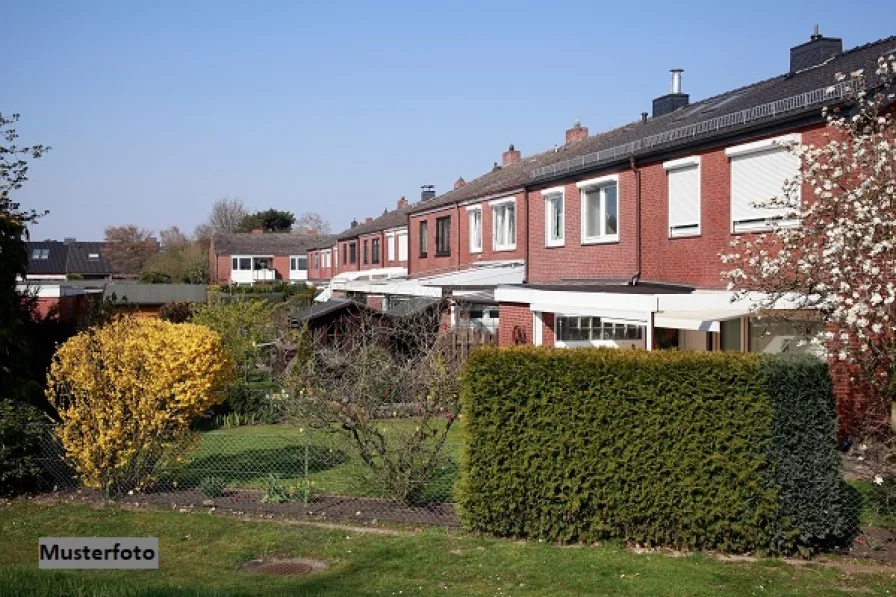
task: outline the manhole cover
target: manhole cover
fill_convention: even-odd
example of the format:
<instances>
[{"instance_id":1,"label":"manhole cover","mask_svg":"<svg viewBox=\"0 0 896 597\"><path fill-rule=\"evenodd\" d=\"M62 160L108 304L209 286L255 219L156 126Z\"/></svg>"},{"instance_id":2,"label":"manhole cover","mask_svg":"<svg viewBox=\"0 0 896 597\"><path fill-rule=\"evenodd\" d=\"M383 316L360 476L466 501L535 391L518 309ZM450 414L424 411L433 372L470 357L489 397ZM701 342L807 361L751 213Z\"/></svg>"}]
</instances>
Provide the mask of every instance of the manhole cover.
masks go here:
<instances>
[{"instance_id":1,"label":"manhole cover","mask_svg":"<svg viewBox=\"0 0 896 597\"><path fill-rule=\"evenodd\" d=\"M271 560L253 560L246 563L241 569L245 572L283 576L288 575L302 575L326 568L326 564L318 561L306 559L273 559Z\"/></svg>"}]
</instances>

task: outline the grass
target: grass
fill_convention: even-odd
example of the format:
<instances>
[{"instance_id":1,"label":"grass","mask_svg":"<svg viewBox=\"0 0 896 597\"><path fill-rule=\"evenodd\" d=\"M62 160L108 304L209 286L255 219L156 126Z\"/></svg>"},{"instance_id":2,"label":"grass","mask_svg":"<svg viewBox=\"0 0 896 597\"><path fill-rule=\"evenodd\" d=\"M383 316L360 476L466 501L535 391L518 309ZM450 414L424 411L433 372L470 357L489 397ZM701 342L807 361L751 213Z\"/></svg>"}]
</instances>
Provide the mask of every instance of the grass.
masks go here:
<instances>
[{"instance_id":1,"label":"grass","mask_svg":"<svg viewBox=\"0 0 896 597\"><path fill-rule=\"evenodd\" d=\"M678 558L659 554L637 555L614 545L576 548L478 538L432 530L409 536L364 535L342 530L235 520L204 514L182 514L171 511L130 511L111 506L98 509L83 505L48 506L15 501L0 508L0 596L144 596L305 595L326 596L459 595L551 596L604 595L800 595L885 594L896 590L896 580L885 574L844 574L837 569L814 564L798 567L774 560L745 563L722 562L701 554ZM37 569L37 538L43 536L158 536L160 544L160 569L156 571L44 571ZM273 555L323 559L331 567L308 577L257 577L237 570L249 559Z\"/></svg>"},{"instance_id":2,"label":"grass","mask_svg":"<svg viewBox=\"0 0 896 597\"><path fill-rule=\"evenodd\" d=\"M367 497L386 497L381 487L370 478L369 471L357 456L349 438L324 431L285 425L260 425L222 429L201 433L198 445L186 455L186 462L169 470L167 482L176 481L179 487L196 486L206 477L223 477L229 487L262 488L272 474L279 477L284 485L299 484L304 478L305 464L314 493ZM444 451L445 459L422 497L429 501L450 501L457 468L462 432L459 424L455 424L449 433ZM418 422L412 419L395 419L379 423L388 438L411 432Z\"/></svg>"}]
</instances>

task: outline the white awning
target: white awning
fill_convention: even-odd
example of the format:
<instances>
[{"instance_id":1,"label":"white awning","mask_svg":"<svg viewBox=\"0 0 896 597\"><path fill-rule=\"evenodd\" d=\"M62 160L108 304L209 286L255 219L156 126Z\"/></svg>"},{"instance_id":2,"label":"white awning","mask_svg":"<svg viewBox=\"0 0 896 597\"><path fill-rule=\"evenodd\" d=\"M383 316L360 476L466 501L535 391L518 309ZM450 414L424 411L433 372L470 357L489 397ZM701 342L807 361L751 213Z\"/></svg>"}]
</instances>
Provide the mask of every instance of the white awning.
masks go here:
<instances>
[{"instance_id":1,"label":"white awning","mask_svg":"<svg viewBox=\"0 0 896 597\"><path fill-rule=\"evenodd\" d=\"M748 308L743 309L710 310L692 311L667 311L657 312L654 317L654 327L670 328L697 331L720 332L720 322L740 318L750 313Z\"/></svg>"}]
</instances>

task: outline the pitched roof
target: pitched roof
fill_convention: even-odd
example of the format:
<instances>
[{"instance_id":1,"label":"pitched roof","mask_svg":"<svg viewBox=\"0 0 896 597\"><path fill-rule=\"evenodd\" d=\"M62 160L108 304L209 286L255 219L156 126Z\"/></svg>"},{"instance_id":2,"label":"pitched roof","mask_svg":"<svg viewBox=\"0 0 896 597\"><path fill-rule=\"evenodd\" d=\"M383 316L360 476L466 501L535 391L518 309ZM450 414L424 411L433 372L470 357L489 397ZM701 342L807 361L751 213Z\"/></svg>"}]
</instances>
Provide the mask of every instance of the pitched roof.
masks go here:
<instances>
[{"instance_id":1,"label":"pitched roof","mask_svg":"<svg viewBox=\"0 0 896 597\"><path fill-rule=\"evenodd\" d=\"M350 308L358 308L359 304L352 300L339 298L333 298L325 302L315 304L307 308L292 314L289 318L290 325L293 327L298 327L331 313Z\"/></svg>"},{"instance_id":2,"label":"pitched roof","mask_svg":"<svg viewBox=\"0 0 896 597\"><path fill-rule=\"evenodd\" d=\"M696 102L659 117L629 123L622 126L555 149L523 158L517 163L491 171L459 188L428 201L415 204L409 211L413 213L510 190L625 161L631 156L643 156L683 148L688 146L742 133L757 127L768 126L798 118L814 117L820 120L822 106L840 103L844 89L835 85L835 75L863 69L871 82L879 56L896 53L896 35L842 52L819 66L792 73L787 73Z\"/></svg>"},{"instance_id":3,"label":"pitched roof","mask_svg":"<svg viewBox=\"0 0 896 597\"><path fill-rule=\"evenodd\" d=\"M408 205L408 206L387 212L369 222L359 224L342 232L336 236L337 240L342 240L356 237L362 235L378 232L407 225L408 215L411 212L414 205Z\"/></svg>"},{"instance_id":4,"label":"pitched roof","mask_svg":"<svg viewBox=\"0 0 896 597\"><path fill-rule=\"evenodd\" d=\"M32 275L65 275L67 272L66 268L67 256L67 247L64 243L57 241L38 241L36 242L26 242L26 248L28 255L27 274ZM42 258L43 255L47 256Z\"/></svg>"},{"instance_id":5,"label":"pitched roof","mask_svg":"<svg viewBox=\"0 0 896 597\"><path fill-rule=\"evenodd\" d=\"M214 240L215 252L220 255L258 254L265 255L283 255L304 254L314 244L320 241L321 237L316 235L310 236L291 233L264 233L260 234L246 233L215 234Z\"/></svg>"},{"instance_id":6,"label":"pitched roof","mask_svg":"<svg viewBox=\"0 0 896 597\"><path fill-rule=\"evenodd\" d=\"M67 244L67 273L71 274L92 275L112 275L117 273L117 269L105 258L103 249L109 243L94 241L82 242L77 241Z\"/></svg>"}]
</instances>

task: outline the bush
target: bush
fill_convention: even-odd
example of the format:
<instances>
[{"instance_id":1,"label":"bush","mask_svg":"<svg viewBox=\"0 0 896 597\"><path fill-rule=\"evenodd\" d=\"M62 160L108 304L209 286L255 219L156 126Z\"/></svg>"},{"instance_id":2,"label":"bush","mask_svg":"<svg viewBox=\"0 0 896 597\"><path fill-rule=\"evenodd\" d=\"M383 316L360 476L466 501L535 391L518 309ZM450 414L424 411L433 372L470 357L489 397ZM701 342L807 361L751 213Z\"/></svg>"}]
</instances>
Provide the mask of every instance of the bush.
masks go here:
<instances>
[{"instance_id":1,"label":"bush","mask_svg":"<svg viewBox=\"0 0 896 597\"><path fill-rule=\"evenodd\" d=\"M34 487L42 470L38 462L42 430L34 423L40 419L40 412L28 405L0 398L0 496L26 491Z\"/></svg>"},{"instance_id":2,"label":"bush","mask_svg":"<svg viewBox=\"0 0 896 597\"><path fill-rule=\"evenodd\" d=\"M171 276L162 272L151 270L147 270L140 273L138 277L139 283L146 284L167 284L172 282Z\"/></svg>"},{"instance_id":3,"label":"bush","mask_svg":"<svg viewBox=\"0 0 896 597\"><path fill-rule=\"evenodd\" d=\"M824 365L803 360L780 361L736 353L709 353L515 348L478 350L467 362L462 399L467 435L457 496L465 525L471 530L505 536L568 542L617 539L641 544L746 551L790 552L798 548L815 549L851 538L834 447L834 415L830 381Z\"/></svg>"},{"instance_id":4,"label":"bush","mask_svg":"<svg viewBox=\"0 0 896 597\"><path fill-rule=\"evenodd\" d=\"M221 477L210 476L208 477L204 477L200 482L200 489L205 497L214 498L221 497L224 493L227 481Z\"/></svg>"},{"instance_id":5,"label":"bush","mask_svg":"<svg viewBox=\"0 0 896 597\"><path fill-rule=\"evenodd\" d=\"M174 323L184 323L190 321L192 316L192 312L190 304L182 301L170 301L162 306L159 311L158 315L160 319Z\"/></svg>"},{"instance_id":6,"label":"bush","mask_svg":"<svg viewBox=\"0 0 896 597\"><path fill-rule=\"evenodd\" d=\"M190 421L224 399L222 389L232 381L232 365L217 334L205 327L189 324L176 325L153 318L122 317L109 324L80 333L64 343L53 358L48 377L47 397L58 411L62 424L57 431L68 458L75 466L85 486L110 492L144 488L152 480L152 473L167 454L187 440Z\"/></svg>"}]
</instances>

